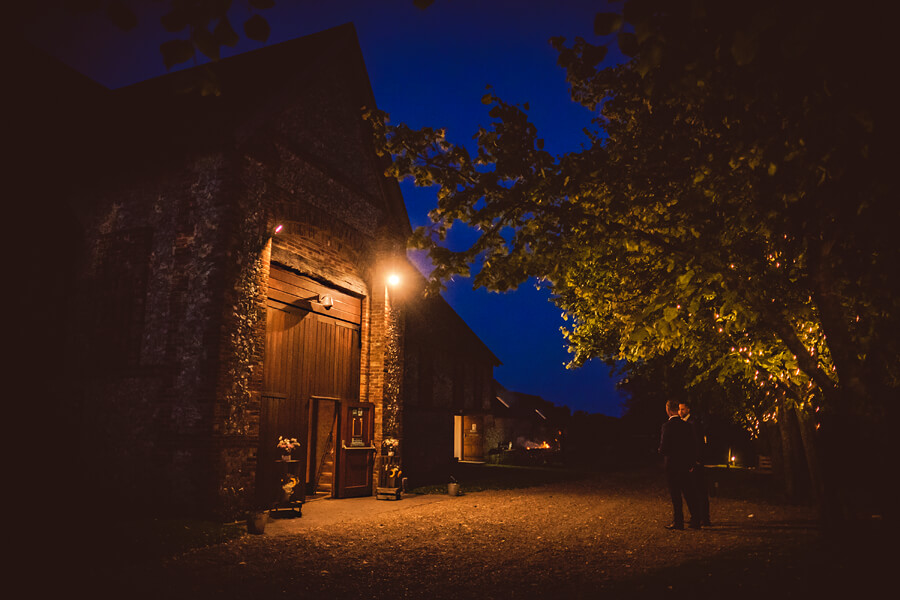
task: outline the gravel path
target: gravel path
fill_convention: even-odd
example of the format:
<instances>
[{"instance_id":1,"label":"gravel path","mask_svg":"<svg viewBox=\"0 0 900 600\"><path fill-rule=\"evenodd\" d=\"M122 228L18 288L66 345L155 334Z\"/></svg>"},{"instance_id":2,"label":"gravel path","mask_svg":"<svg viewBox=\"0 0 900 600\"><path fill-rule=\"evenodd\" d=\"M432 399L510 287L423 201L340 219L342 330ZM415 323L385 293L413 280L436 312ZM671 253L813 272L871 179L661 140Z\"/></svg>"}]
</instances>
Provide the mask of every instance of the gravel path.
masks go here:
<instances>
[{"instance_id":1,"label":"gravel path","mask_svg":"<svg viewBox=\"0 0 900 600\"><path fill-rule=\"evenodd\" d=\"M196 550L155 565L98 565L88 576L87 592L159 598L419 598L488 599L666 597L717 598L801 597L842 588L858 593L882 566L850 559L823 543L813 513L807 508L723 498L712 498L712 527L699 531L669 531L662 528L670 519L670 507L659 474L617 474L535 488L467 493L457 497L442 496L406 498L398 502L380 501L378 512L336 517L315 516L315 502L304 506L304 518L270 523L265 535L247 535L231 542ZM861 564L865 564L867 581L859 583Z\"/></svg>"}]
</instances>

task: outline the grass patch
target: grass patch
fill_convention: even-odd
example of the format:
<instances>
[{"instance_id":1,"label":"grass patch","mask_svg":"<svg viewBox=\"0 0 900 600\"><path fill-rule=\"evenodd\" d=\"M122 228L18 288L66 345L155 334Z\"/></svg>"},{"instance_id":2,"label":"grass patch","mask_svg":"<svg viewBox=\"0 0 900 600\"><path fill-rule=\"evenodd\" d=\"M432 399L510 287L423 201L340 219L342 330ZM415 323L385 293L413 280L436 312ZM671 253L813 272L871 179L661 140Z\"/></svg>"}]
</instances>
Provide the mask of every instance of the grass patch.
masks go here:
<instances>
[{"instance_id":1,"label":"grass patch","mask_svg":"<svg viewBox=\"0 0 900 600\"><path fill-rule=\"evenodd\" d=\"M479 491L524 488L580 479L586 475L580 470L552 467L476 464L461 463L453 467L452 475L459 484L461 492L474 492ZM410 493L423 494L447 494L447 482L437 484L425 485L410 489Z\"/></svg>"}]
</instances>

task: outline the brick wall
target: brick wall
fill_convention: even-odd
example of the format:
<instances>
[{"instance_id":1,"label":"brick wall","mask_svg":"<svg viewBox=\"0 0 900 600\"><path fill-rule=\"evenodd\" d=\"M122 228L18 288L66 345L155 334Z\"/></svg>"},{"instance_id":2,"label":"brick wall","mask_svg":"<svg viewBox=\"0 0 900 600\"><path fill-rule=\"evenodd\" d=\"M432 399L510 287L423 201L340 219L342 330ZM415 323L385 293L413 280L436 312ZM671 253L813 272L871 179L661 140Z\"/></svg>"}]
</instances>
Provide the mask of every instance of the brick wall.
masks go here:
<instances>
[{"instance_id":1,"label":"brick wall","mask_svg":"<svg viewBox=\"0 0 900 600\"><path fill-rule=\"evenodd\" d=\"M209 491L212 478L207 464L214 444L210 435L216 398L217 350L222 335L220 321L226 276L225 264L216 258L226 252L229 209L225 191L231 184L224 155L196 155L182 168L162 168L101 188L75 202L85 235L85 257L74 298L77 307L68 346L73 368L72 394L81 404L76 458L86 493L92 493L106 503L127 502L129 506L167 506L176 509L198 505ZM125 289L111 291L102 271L109 240L132 231L145 231L148 240L143 285L130 281ZM123 332L117 346L129 348L127 360L115 362L102 352L108 332L98 326L98 311L121 308L132 313L116 320L141 325ZM113 304L98 304L98 295L114 299ZM127 261L136 264L140 256L130 256Z\"/></svg>"},{"instance_id":2,"label":"brick wall","mask_svg":"<svg viewBox=\"0 0 900 600\"><path fill-rule=\"evenodd\" d=\"M402 258L408 223L401 223L386 194L361 109L370 99L363 73L323 68L310 70L271 98L256 99L258 113L226 115L228 110L246 110L244 103L222 100L208 122L179 121L168 113L145 125L111 137L121 143L116 170L88 180L72 203L83 232L83 262L72 293L73 323L67 345L72 380L67 391L73 402L74 459L83 493L92 493L98 504L128 506L129 510L193 512L233 519L252 499L258 447L268 276L272 261L363 298L360 398L376 405L376 442L381 442L384 426L399 435L399 406L403 385L403 320L384 290L384 266ZM189 119L207 118L199 103L186 103L198 111ZM132 126L136 113L124 111L122 123ZM286 227L273 241L271 231L276 222Z\"/></svg>"}]
</instances>

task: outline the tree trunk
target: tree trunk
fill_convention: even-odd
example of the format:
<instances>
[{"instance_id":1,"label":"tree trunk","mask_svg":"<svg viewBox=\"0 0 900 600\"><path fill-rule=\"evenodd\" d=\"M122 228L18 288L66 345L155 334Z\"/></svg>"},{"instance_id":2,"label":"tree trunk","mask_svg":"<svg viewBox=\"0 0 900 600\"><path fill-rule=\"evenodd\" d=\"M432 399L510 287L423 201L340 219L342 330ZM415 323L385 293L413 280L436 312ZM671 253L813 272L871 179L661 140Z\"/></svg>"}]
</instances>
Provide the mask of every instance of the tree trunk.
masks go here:
<instances>
[{"instance_id":1,"label":"tree trunk","mask_svg":"<svg viewBox=\"0 0 900 600\"><path fill-rule=\"evenodd\" d=\"M821 507L823 499L823 487L821 469L818 453L814 419L808 411L796 406L794 410L796 415L805 456L811 488L812 498L815 504Z\"/></svg>"},{"instance_id":2,"label":"tree trunk","mask_svg":"<svg viewBox=\"0 0 900 600\"><path fill-rule=\"evenodd\" d=\"M783 408L779 408L777 420L781 442L781 453L782 473L785 493L786 497L789 502L794 502L797 496L796 487L796 479L793 456L794 454L794 441L791 432L790 422L788 416L790 413Z\"/></svg>"}]
</instances>

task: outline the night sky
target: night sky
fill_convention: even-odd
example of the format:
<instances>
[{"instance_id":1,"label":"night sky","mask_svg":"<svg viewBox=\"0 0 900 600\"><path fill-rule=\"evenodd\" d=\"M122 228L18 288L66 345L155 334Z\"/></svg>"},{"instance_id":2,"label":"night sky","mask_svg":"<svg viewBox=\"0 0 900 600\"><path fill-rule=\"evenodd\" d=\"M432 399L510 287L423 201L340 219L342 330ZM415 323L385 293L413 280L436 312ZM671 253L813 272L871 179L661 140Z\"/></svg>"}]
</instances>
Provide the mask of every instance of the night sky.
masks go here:
<instances>
[{"instance_id":1,"label":"night sky","mask_svg":"<svg viewBox=\"0 0 900 600\"><path fill-rule=\"evenodd\" d=\"M446 127L448 140L474 149L473 137L479 125L489 126L488 108L479 101L490 84L493 93L509 103L530 105L529 114L551 154L577 150L588 141L582 129L591 125L592 113L570 100L563 70L556 65L556 54L547 41L554 36L592 38L593 15L605 6L595 0L514 1L438 0L424 11L414 7L412 0L277 0L275 7L261 12L273 29L267 44L279 43L348 22L355 24L378 106L391 115L391 123L405 122L413 127ZM559 309L548 300L549 294L528 282L515 292L499 294L473 289L469 278L452 281L443 296L504 364L495 369L495 377L506 389L538 395L556 404L587 412L620 416L623 408L607 366L597 360L577 370L564 369L570 357L559 329L563 324ZM174 37L158 24L166 3L140 2L138 27L127 33L117 29L101 13L73 18L61 10L50 10L32 22L27 37L76 69L112 89L166 73L158 44ZM401 183L412 227L427 224L427 212L435 205L435 190ZM246 2L236 0L230 16L236 31L248 15ZM245 38L235 50L223 48L223 57L262 46ZM451 244L464 244L472 235L458 226L451 233ZM422 256L413 256L414 263L422 265Z\"/></svg>"}]
</instances>

